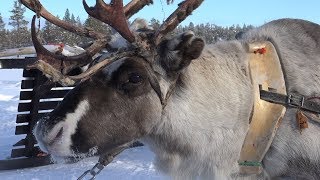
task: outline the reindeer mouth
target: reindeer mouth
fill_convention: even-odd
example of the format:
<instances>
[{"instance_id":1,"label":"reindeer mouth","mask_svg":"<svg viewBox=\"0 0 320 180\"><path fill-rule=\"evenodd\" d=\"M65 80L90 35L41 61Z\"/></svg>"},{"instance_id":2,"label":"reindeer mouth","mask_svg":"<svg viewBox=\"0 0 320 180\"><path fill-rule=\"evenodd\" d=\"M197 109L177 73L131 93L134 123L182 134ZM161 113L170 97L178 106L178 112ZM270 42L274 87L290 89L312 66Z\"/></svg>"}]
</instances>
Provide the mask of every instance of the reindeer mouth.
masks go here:
<instances>
[{"instance_id":1,"label":"reindeer mouth","mask_svg":"<svg viewBox=\"0 0 320 180\"><path fill-rule=\"evenodd\" d=\"M132 147L141 146L141 142L140 144L135 142L134 143L130 142L131 143L128 143L108 149L109 150L104 150L104 152L99 152L97 147L90 148L88 153L74 153L73 155L67 156L53 156L53 159L57 162L62 162L68 164L75 163L80 161L86 158L94 156L99 156L99 162L105 166L112 162L115 157L125 150Z\"/></svg>"}]
</instances>

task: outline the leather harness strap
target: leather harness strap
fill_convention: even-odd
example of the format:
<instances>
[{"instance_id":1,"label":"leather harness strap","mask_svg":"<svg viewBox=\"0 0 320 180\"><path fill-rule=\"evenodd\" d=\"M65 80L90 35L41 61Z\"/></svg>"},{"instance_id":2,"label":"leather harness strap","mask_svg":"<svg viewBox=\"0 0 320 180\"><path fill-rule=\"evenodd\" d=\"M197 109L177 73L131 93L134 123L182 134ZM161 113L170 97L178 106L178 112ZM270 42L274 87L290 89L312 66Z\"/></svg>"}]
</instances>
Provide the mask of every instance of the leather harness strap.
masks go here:
<instances>
[{"instance_id":1,"label":"leather harness strap","mask_svg":"<svg viewBox=\"0 0 320 180\"><path fill-rule=\"evenodd\" d=\"M287 95L277 93L263 90L260 90L260 99L273 103L280 104L289 107L300 108L301 110L308 111L308 112L320 114L320 104L313 101L309 100L303 96L299 95L295 95L291 94Z\"/></svg>"}]
</instances>

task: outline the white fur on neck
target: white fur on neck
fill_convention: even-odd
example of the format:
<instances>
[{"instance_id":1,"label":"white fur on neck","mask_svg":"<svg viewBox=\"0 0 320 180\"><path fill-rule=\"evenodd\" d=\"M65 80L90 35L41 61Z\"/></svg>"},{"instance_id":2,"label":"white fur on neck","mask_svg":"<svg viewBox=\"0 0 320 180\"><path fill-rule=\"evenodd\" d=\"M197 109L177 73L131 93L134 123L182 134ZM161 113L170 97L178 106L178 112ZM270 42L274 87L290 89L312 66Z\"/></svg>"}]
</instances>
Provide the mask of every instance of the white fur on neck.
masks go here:
<instances>
[{"instance_id":1,"label":"white fur on neck","mask_svg":"<svg viewBox=\"0 0 320 180\"><path fill-rule=\"evenodd\" d=\"M225 58L225 54L220 54L214 49L209 52L205 52L203 57L193 61L185 71L181 80L184 84L180 88L176 89L169 99L161 120L150 139L146 139L146 143L150 144L152 149L156 154L156 164L158 168L174 177L178 179L187 179L206 178L219 179L223 178L238 171L238 167L237 162L243 141L248 125L253 100L252 97L250 79L241 70L241 64L236 60ZM168 87L166 81L160 82L161 90L166 92ZM234 43L232 47L239 47L238 51L243 50L240 44ZM216 59L210 55L215 53Z\"/></svg>"}]
</instances>

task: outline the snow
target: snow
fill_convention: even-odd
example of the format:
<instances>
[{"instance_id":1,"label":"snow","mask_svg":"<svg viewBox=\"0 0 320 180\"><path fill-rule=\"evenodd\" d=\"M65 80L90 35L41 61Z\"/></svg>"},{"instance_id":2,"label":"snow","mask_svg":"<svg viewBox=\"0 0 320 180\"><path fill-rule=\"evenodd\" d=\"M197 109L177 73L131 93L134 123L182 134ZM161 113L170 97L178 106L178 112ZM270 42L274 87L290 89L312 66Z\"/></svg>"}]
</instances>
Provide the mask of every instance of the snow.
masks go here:
<instances>
[{"instance_id":1,"label":"snow","mask_svg":"<svg viewBox=\"0 0 320 180\"><path fill-rule=\"evenodd\" d=\"M8 101L14 97L12 96L4 95L0 94L0 101Z\"/></svg>"},{"instance_id":2,"label":"snow","mask_svg":"<svg viewBox=\"0 0 320 180\"><path fill-rule=\"evenodd\" d=\"M98 175L96 179L118 179L125 180L156 179L169 179L156 171L154 166L152 162L153 154L145 147L138 147L131 149L127 150L121 154ZM25 179L35 179L44 180L61 179L63 180L76 179L86 170L90 169L97 163L98 159L97 157L92 157L73 164L55 164L41 167L25 169L18 170L4 171L0 172L0 176L2 180Z\"/></svg>"},{"instance_id":3,"label":"snow","mask_svg":"<svg viewBox=\"0 0 320 180\"><path fill-rule=\"evenodd\" d=\"M112 179L131 180L156 179L154 180L163 179L170 179L156 170L153 162L154 154L145 146L142 147L132 148L126 150L116 157L113 162L106 167L97 177L96 179ZM15 122L16 114L18 103L18 97L20 89L20 80L12 81L0 81L0 156L0 160L9 159L12 147L12 145L24 137L24 135L14 135L16 123ZM71 180L76 179L85 171L92 168L98 162L98 157L91 157L72 164L67 164L59 163L40 167L16 170L0 171L0 179L3 180L53 180L57 179L62 180Z\"/></svg>"},{"instance_id":4,"label":"snow","mask_svg":"<svg viewBox=\"0 0 320 180\"><path fill-rule=\"evenodd\" d=\"M82 48L78 46L74 46L72 47L68 45L65 45L62 52L63 55L68 56L78 55L84 52L86 51Z\"/></svg>"},{"instance_id":5,"label":"snow","mask_svg":"<svg viewBox=\"0 0 320 180\"><path fill-rule=\"evenodd\" d=\"M34 48L33 46L30 46L26 47L18 48L8 49L0 51L0 59L15 58L34 57L36 57L35 53L36 53ZM78 46L74 46L64 45L62 54L68 56L77 55L82 53L86 51L82 48ZM52 52L56 52L60 46L59 44L52 44L48 45L44 45L44 47L48 50Z\"/></svg>"}]
</instances>

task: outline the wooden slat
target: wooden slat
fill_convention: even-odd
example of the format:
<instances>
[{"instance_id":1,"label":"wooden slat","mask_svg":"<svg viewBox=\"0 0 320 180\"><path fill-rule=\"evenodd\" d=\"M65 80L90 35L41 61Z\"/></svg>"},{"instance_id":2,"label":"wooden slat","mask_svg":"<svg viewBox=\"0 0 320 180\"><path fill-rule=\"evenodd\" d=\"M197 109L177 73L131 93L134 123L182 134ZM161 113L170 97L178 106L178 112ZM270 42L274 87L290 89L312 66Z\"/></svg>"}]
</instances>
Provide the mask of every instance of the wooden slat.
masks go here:
<instances>
[{"instance_id":1,"label":"wooden slat","mask_svg":"<svg viewBox=\"0 0 320 180\"><path fill-rule=\"evenodd\" d=\"M31 107L31 103L19 103L18 108L18 112L21 112L30 111Z\"/></svg>"},{"instance_id":2,"label":"wooden slat","mask_svg":"<svg viewBox=\"0 0 320 180\"><path fill-rule=\"evenodd\" d=\"M19 146L24 146L26 143L26 139L22 139L13 145L14 147Z\"/></svg>"},{"instance_id":3,"label":"wooden slat","mask_svg":"<svg viewBox=\"0 0 320 180\"><path fill-rule=\"evenodd\" d=\"M23 125L21 126L16 126L15 135L25 134L32 133L31 131L30 133L30 129L29 125Z\"/></svg>"},{"instance_id":4,"label":"wooden slat","mask_svg":"<svg viewBox=\"0 0 320 180\"><path fill-rule=\"evenodd\" d=\"M31 91L20 91L20 100L31 100L33 96L33 92Z\"/></svg>"},{"instance_id":5,"label":"wooden slat","mask_svg":"<svg viewBox=\"0 0 320 180\"><path fill-rule=\"evenodd\" d=\"M16 123L23 123L30 122L31 118L31 115L29 114L18 114L16 119ZM37 117L37 119L46 114L47 113L39 113Z\"/></svg>"},{"instance_id":6,"label":"wooden slat","mask_svg":"<svg viewBox=\"0 0 320 180\"><path fill-rule=\"evenodd\" d=\"M22 80L21 83L21 89L33 89L35 85L35 84L34 80Z\"/></svg>"},{"instance_id":7,"label":"wooden slat","mask_svg":"<svg viewBox=\"0 0 320 180\"><path fill-rule=\"evenodd\" d=\"M23 72L23 77L36 77L39 72L40 74L40 71L36 69L26 70L25 68Z\"/></svg>"},{"instance_id":8,"label":"wooden slat","mask_svg":"<svg viewBox=\"0 0 320 180\"><path fill-rule=\"evenodd\" d=\"M61 84L57 83L56 83L55 87L75 87L73 86L62 86Z\"/></svg>"},{"instance_id":9,"label":"wooden slat","mask_svg":"<svg viewBox=\"0 0 320 180\"><path fill-rule=\"evenodd\" d=\"M28 151L26 148L12 149L11 154L11 158L24 157L26 157L31 155L33 154L27 154L30 152L41 152L40 148L37 145L36 147L32 147L34 148L30 150L32 151Z\"/></svg>"},{"instance_id":10,"label":"wooden slat","mask_svg":"<svg viewBox=\"0 0 320 180\"><path fill-rule=\"evenodd\" d=\"M40 110L47 110L56 108L61 101L48 101L46 102L40 102L39 109Z\"/></svg>"},{"instance_id":11,"label":"wooden slat","mask_svg":"<svg viewBox=\"0 0 320 180\"><path fill-rule=\"evenodd\" d=\"M33 89L35 86L35 81L31 79L26 79L28 80L22 80L21 85L21 89ZM56 87L65 87L57 83L55 86ZM72 86L65 86L68 87L74 87Z\"/></svg>"},{"instance_id":12,"label":"wooden slat","mask_svg":"<svg viewBox=\"0 0 320 180\"><path fill-rule=\"evenodd\" d=\"M16 123L25 123L30 121L31 117L31 115L29 114L18 114L16 119Z\"/></svg>"},{"instance_id":13,"label":"wooden slat","mask_svg":"<svg viewBox=\"0 0 320 180\"><path fill-rule=\"evenodd\" d=\"M67 90L67 89L65 90L52 90L47 94L43 97L41 97L41 99L45 99L58 98L62 98L71 90ZM20 94L20 100L31 100L33 97L34 92L30 91L21 91Z\"/></svg>"},{"instance_id":14,"label":"wooden slat","mask_svg":"<svg viewBox=\"0 0 320 180\"><path fill-rule=\"evenodd\" d=\"M32 142L33 144L37 144L37 141L35 137L34 136L30 136L33 137L28 139L28 137L22 139L13 145L14 147L19 146L26 146L24 145L28 144L28 142Z\"/></svg>"},{"instance_id":15,"label":"wooden slat","mask_svg":"<svg viewBox=\"0 0 320 180\"><path fill-rule=\"evenodd\" d=\"M40 102L39 107L38 111L39 110L48 110L53 109L62 101L48 101L44 102ZM19 103L18 108L18 112L24 112L29 111L31 110L32 102L27 102L29 103Z\"/></svg>"},{"instance_id":16,"label":"wooden slat","mask_svg":"<svg viewBox=\"0 0 320 180\"><path fill-rule=\"evenodd\" d=\"M11 157L14 158L20 157L24 157L28 156L28 152L25 148L22 148L18 149L12 149L11 153Z\"/></svg>"},{"instance_id":17,"label":"wooden slat","mask_svg":"<svg viewBox=\"0 0 320 180\"><path fill-rule=\"evenodd\" d=\"M36 58L26 58L24 59L0 59L0 69L22 69L26 68L27 65L32 64L36 61Z\"/></svg>"},{"instance_id":18,"label":"wooden slat","mask_svg":"<svg viewBox=\"0 0 320 180\"><path fill-rule=\"evenodd\" d=\"M42 166L52 164L52 161L50 156L47 156L43 157L37 157L25 158L4 160L0 160L0 170L9 170L26 168Z\"/></svg>"},{"instance_id":19,"label":"wooden slat","mask_svg":"<svg viewBox=\"0 0 320 180\"><path fill-rule=\"evenodd\" d=\"M64 89L66 90L51 90L47 95L42 98L43 99L58 98L62 98L71 90L67 89Z\"/></svg>"}]
</instances>

